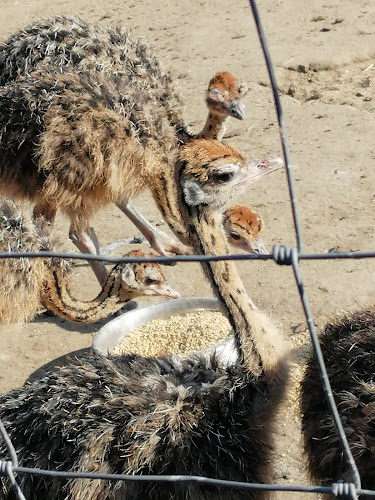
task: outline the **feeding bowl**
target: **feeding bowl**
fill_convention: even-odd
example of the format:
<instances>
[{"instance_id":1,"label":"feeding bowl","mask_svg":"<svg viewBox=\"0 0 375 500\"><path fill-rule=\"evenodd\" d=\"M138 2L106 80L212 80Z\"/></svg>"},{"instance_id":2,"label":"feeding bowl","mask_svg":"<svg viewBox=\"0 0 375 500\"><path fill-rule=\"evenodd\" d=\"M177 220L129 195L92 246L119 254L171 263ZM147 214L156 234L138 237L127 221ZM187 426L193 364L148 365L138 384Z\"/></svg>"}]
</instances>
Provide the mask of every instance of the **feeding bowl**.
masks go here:
<instances>
[{"instance_id":1,"label":"feeding bowl","mask_svg":"<svg viewBox=\"0 0 375 500\"><path fill-rule=\"evenodd\" d=\"M110 321L105 325L95 334L92 347L95 352L105 355L112 352L114 348L124 340L132 331L153 320L158 319L166 319L176 315L182 315L202 311L221 311L221 307L219 301L214 298L186 298L170 301L166 301L130 311ZM218 344L220 351L231 342L231 337ZM214 346L204 351L210 352Z\"/></svg>"}]
</instances>

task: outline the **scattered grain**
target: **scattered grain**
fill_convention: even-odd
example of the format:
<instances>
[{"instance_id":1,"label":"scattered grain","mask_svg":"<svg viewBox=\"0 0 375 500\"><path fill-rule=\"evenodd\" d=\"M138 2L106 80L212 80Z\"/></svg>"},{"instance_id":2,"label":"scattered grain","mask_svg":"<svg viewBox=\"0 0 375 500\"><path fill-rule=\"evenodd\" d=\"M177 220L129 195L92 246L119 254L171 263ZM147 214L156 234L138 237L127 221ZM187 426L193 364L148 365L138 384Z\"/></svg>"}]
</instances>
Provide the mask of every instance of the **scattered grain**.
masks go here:
<instances>
[{"instance_id":1,"label":"scattered grain","mask_svg":"<svg viewBox=\"0 0 375 500\"><path fill-rule=\"evenodd\" d=\"M220 312L210 311L203 310L182 315L175 315L165 319L159 319L151 321L134 330L119 343L112 352L115 354L134 353L146 356L159 356L167 354L188 354L195 351L199 351L216 344L227 338L231 330L230 324L226 317Z\"/></svg>"}]
</instances>

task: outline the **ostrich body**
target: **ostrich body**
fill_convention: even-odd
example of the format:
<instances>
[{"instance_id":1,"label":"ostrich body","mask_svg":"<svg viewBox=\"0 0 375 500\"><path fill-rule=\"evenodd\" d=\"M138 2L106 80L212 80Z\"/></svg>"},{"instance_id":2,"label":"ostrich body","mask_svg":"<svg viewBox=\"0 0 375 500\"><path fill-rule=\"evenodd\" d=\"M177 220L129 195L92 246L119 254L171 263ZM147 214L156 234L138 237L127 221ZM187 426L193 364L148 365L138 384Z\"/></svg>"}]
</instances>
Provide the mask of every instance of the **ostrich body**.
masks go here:
<instances>
[{"instance_id":1,"label":"ostrich body","mask_svg":"<svg viewBox=\"0 0 375 500\"><path fill-rule=\"evenodd\" d=\"M272 421L286 381L286 347L279 331L265 314L258 310L246 292L232 262L210 262L203 267L234 328L230 364L217 353L147 358L135 355L102 357L97 355L87 356L28 386L10 392L0 397L0 416L17 451L20 464L51 468L136 474L191 474L243 481L263 482L269 480ZM177 164L176 175L180 189L178 203L196 254L226 253L227 244L222 225L223 205L240 186L251 183L266 172L257 163L246 164L244 158L234 150L216 141L198 140L182 148ZM28 498L42 500L141 499L162 500L265 499L265 492L226 490L195 484L184 486L171 483L154 485L76 480L63 484L57 481L24 475L18 478L24 493ZM2 478L4 499L12 498L8 482ZM0 455L5 456L5 447L0 445Z\"/></svg>"},{"instance_id":2,"label":"ostrich body","mask_svg":"<svg viewBox=\"0 0 375 500\"><path fill-rule=\"evenodd\" d=\"M168 189L173 189L173 172L163 172L164 164L170 166L178 146L178 138L165 109L155 105L154 93L147 88L139 89L134 86L127 90L127 82L121 77L113 73L87 72L60 74L52 70L42 73L36 72L0 88L0 188L7 197L31 200L36 206L33 213L43 220L53 221L56 211L60 209L66 213L71 221L71 237L82 252L98 253L99 246L95 236L89 229L89 221L94 213L102 207L112 202L119 204L149 186L165 218L179 235L181 221L176 220L177 209L168 202ZM103 286L108 274L103 264L96 262L91 264L100 282ZM158 171L157 183L152 181ZM123 93L118 91L124 85Z\"/></svg>"},{"instance_id":3,"label":"ostrich body","mask_svg":"<svg viewBox=\"0 0 375 500\"><path fill-rule=\"evenodd\" d=\"M101 73L101 81L111 80L112 85L122 80L117 89L118 112L130 117L133 125L130 129L127 123L123 124L124 131L146 147L140 136L161 134L161 143L167 135L168 148L174 148L178 142L186 142L194 137L186 130L181 117L181 101L175 84L169 72L165 72L144 38L133 40L126 29L91 27L81 20L58 17L52 20L25 28L12 36L0 45L0 85L7 85L39 69L65 74L71 72L88 73L95 80L95 73ZM206 101L210 111L205 127L199 135L208 138L222 137L226 120L229 115L241 120L245 117L245 108L241 99L247 91L247 85L227 72L219 72L210 80ZM134 193L128 189L122 193L123 199L116 199L117 206L126 214L148 240L153 248L163 255L168 251L185 254L190 252L187 247L154 227L129 203L129 196L138 192L136 187ZM159 206L163 205L169 217L173 216L163 192L165 177L162 172L163 168L169 168L163 162L156 167L154 159L147 164L147 158L143 157L142 161L148 172L147 178L140 182L150 187ZM82 252L98 253L99 245L93 229L83 228L78 233L72 225L70 234L72 239ZM34 209L36 219L53 221L55 209L51 207L48 199L41 198ZM130 163L136 164L138 157L126 159L119 158L112 161L123 160L123 164L116 164L114 169L126 169L129 184L136 183L137 170L128 168ZM105 268L99 263L90 263L100 283L104 283L106 276ZM99 105L112 107L110 103L102 101ZM159 125L149 130L150 121ZM174 226L181 228L179 221L174 221ZM156 145L156 150L163 149L163 145ZM18 141L24 140L22 132ZM157 117L150 120L151 113ZM85 125L90 127L91 121ZM95 134L99 130L91 130Z\"/></svg>"},{"instance_id":4,"label":"ostrich body","mask_svg":"<svg viewBox=\"0 0 375 500\"><path fill-rule=\"evenodd\" d=\"M235 205L226 210L224 217L224 227L228 237L228 241L231 245L239 248L247 252L255 254L266 254L268 253L261 238L264 227L263 221L259 214L248 207L243 205Z\"/></svg>"},{"instance_id":5,"label":"ostrich body","mask_svg":"<svg viewBox=\"0 0 375 500\"><path fill-rule=\"evenodd\" d=\"M59 316L74 322L93 322L105 318L119 309L127 302L141 295L163 295L175 298L179 295L168 285L158 264L117 264L110 272L104 286L98 296L90 301L79 301L71 296L68 285L70 275L68 263L57 259L43 258L33 259L23 258L21 259L6 259L1 262L0 274L2 287L2 295L0 303L0 323L10 323L30 321L34 318L41 304ZM2 200L0 207L0 251L8 252L43 251L53 251L54 243L46 236L41 234L37 227L25 217L19 208L11 200ZM136 250L128 254L133 257L146 256L143 252Z\"/></svg>"},{"instance_id":6,"label":"ostrich body","mask_svg":"<svg viewBox=\"0 0 375 500\"><path fill-rule=\"evenodd\" d=\"M375 434L374 430L375 418L375 391L374 387L375 369L375 307L350 314L327 324L320 337L320 343L335 400L350 448L358 468L361 478L362 488L375 490L375 467L374 452ZM329 409L324 394L315 360L312 355L307 363L306 369L301 385L301 397L302 427L307 465L312 479L318 483L329 485L341 479L352 482Z\"/></svg>"},{"instance_id":7,"label":"ostrich body","mask_svg":"<svg viewBox=\"0 0 375 500\"><path fill-rule=\"evenodd\" d=\"M189 140L193 138L185 129L181 115L182 104L180 93L170 72L165 71L156 55L144 36L133 40L128 29L117 27L102 27L98 25L92 26L80 19L58 16L50 20L27 27L10 36L7 40L0 43L0 86L3 86L38 69L54 68L63 73L70 70L94 70L106 73L117 73L127 78L129 85L135 85L141 88L149 87L154 90L159 105L166 109L172 125L176 125L181 140ZM221 140L225 132L226 120L231 117L241 120L246 116L244 103L242 99L248 90L247 84L225 70L215 74L209 83L206 94L206 102L209 112L204 128L195 137Z\"/></svg>"}]
</instances>

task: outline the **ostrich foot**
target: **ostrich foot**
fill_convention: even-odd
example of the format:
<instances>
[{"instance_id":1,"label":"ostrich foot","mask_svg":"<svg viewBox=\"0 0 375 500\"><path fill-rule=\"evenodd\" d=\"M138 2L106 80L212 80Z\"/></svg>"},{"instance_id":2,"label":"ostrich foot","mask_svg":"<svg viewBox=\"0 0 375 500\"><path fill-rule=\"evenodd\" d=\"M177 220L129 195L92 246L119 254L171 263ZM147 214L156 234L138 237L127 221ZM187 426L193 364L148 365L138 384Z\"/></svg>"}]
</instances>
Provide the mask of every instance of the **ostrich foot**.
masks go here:
<instances>
[{"instance_id":1,"label":"ostrich foot","mask_svg":"<svg viewBox=\"0 0 375 500\"><path fill-rule=\"evenodd\" d=\"M133 223L148 241L153 249L161 255L168 255L168 252L183 255L188 255L192 253L191 248L154 227L128 200L124 199L117 204L118 207Z\"/></svg>"},{"instance_id":2,"label":"ostrich foot","mask_svg":"<svg viewBox=\"0 0 375 500\"><path fill-rule=\"evenodd\" d=\"M154 228L154 232L147 237L148 240L152 248L161 255L168 255L168 253L171 253L179 255L192 255L192 248L187 246L170 236L165 233Z\"/></svg>"}]
</instances>

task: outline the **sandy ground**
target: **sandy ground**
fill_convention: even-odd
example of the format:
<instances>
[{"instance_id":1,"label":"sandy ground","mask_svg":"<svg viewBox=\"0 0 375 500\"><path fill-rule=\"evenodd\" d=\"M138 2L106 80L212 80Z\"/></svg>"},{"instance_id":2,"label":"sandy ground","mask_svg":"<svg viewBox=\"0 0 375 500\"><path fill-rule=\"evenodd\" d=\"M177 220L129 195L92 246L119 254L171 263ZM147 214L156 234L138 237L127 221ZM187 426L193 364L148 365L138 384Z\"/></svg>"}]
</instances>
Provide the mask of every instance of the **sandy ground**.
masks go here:
<instances>
[{"instance_id":1,"label":"sandy ground","mask_svg":"<svg viewBox=\"0 0 375 500\"><path fill-rule=\"evenodd\" d=\"M317 0L313 3L285 1L263 0L259 6L281 93L295 174L305 252L374 250L373 214L375 201L374 90L374 43L375 9L371 1ZM80 16L87 21L108 24L120 23L133 29L134 33L147 36L155 45L157 52L178 79L184 96L186 122L195 130L199 130L205 118L204 90L211 76L218 70L228 70L248 82L250 89L246 101L248 118L244 122L231 121L226 140L246 155L256 157L281 154L278 129L266 72L249 5L246 0L235 0L231 2L150 0L99 2L84 0L3 0L1 4L0 37L4 38L23 26L57 14ZM250 295L283 329L293 348L292 368L294 385L279 417L274 482L307 483L300 452L300 418L296 410L297 384L309 347L305 323L291 269L271 263L248 262L238 264ZM40 317L28 325L0 326L0 392L20 385L40 366L66 353L90 346L93 334L102 324L78 326L54 317ZM374 260L304 262L300 266L316 324L321 327L330 316L370 304L375 286ZM266 223L265 242L270 249L275 244L295 245L285 172L281 171L270 176L239 201L245 201L258 209ZM103 245L137 232L115 207L109 207L95 216L93 224ZM199 265L181 264L166 271L171 284L186 296L208 296L212 293L203 281ZM88 267L81 265L74 268L75 292L79 297L88 299L96 295L98 287ZM135 202L144 214L164 229L165 225L149 194L145 191ZM313 498L314 495L278 493L275 499ZM59 217L58 229L67 235L67 221ZM66 249L75 250L68 241ZM128 249L119 248L119 255Z\"/></svg>"}]
</instances>

